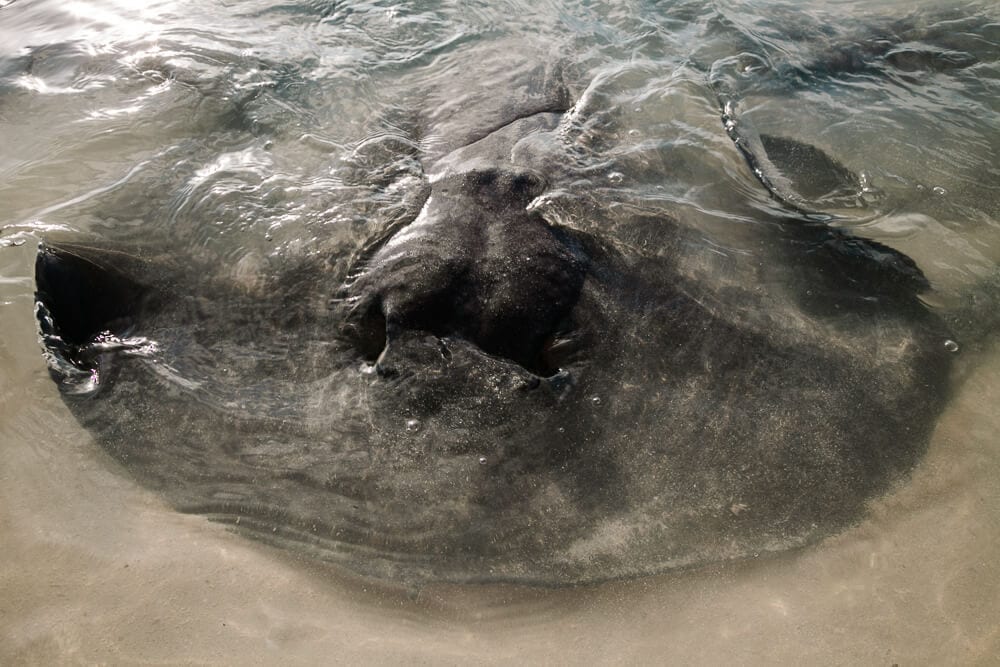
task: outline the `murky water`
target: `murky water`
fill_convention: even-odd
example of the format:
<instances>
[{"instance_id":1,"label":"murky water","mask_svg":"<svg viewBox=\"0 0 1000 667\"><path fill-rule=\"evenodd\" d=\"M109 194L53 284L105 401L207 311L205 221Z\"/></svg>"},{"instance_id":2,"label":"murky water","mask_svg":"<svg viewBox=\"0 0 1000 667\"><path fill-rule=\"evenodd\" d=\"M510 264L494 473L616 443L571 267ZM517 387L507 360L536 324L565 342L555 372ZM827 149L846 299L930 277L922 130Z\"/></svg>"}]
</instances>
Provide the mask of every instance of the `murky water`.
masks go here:
<instances>
[{"instance_id":1,"label":"murky water","mask_svg":"<svg viewBox=\"0 0 1000 667\"><path fill-rule=\"evenodd\" d=\"M990 664L1000 652L1000 519L998 413L1000 356L993 340L998 287L1000 13L985 5L706 3L233 3L19 2L0 3L0 367L3 371L0 473L0 622L4 662L314 662L335 656L344 660L619 662L769 663L807 660L829 664ZM673 219L716 245L720 256L753 256L758 238L751 222L779 207L736 151L721 116L736 120L742 141L777 134L818 147L859 177L855 192L804 191L793 173L774 187L795 205L836 215L837 224L905 252L923 269L934 289L923 297L957 333L954 391L920 464L853 528L797 552L612 583L565 589L433 584L396 590L246 539L198 516L176 513L103 450L63 405L40 352L33 309L33 264L38 241L62 234L151 243L215 267L252 292L269 266L332 253L372 234L372 221L388 230L420 204L421 156L441 156L510 120L496 92L538 74L562 79L574 105L575 164L537 206L549 219L572 224L580 211L615 206ZM513 106L551 103L530 88L505 95Z\"/></svg>"}]
</instances>

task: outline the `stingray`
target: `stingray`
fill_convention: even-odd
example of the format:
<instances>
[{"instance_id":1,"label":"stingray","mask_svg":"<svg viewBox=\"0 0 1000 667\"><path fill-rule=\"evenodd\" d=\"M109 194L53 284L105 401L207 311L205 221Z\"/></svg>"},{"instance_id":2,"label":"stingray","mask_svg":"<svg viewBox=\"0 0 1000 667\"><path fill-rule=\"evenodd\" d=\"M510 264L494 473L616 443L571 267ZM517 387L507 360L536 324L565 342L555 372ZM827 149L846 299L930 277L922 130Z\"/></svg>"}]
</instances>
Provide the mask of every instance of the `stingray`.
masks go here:
<instances>
[{"instance_id":1,"label":"stingray","mask_svg":"<svg viewBox=\"0 0 1000 667\"><path fill-rule=\"evenodd\" d=\"M432 135L447 138L419 155L426 186L411 214L346 251L271 266L251 287L233 280L222 263L147 243L117 243L95 238L49 238L40 247L36 263L37 313L49 367L70 410L129 474L183 512L197 513L246 533L344 566L363 575L400 581L505 581L559 585L638 575L791 549L814 542L859 520L868 502L898 482L919 461L946 398L954 343L946 326L919 298L929 283L909 256L842 230L808 204L856 188L855 176L820 149L790 138L744 134L725 116L734 144L776 203L751 229L754 253L721 253L679 221L638 211L566 225L542 215L538 203L567 175L566 160L537 149L564 129L574 105L548 68L540 69L545 94L524 96L466 132L451 131L446 108L428 116Z\"/></svg>"}]
</instances>

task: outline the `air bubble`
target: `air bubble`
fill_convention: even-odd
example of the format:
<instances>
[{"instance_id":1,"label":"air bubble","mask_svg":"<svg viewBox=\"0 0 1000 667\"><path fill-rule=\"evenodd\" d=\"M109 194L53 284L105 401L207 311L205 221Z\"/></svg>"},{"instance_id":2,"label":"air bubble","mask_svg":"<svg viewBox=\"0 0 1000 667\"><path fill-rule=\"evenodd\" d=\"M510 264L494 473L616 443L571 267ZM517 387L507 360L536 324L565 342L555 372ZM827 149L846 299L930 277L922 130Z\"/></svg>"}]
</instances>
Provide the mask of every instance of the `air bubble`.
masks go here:
<instances>
[{"instance_id":1,"label":"air bubble","mask_svg":"<svg viewBox=\"0 0 1000 667\"><path fill-rule=\"evenodd\" d=\"M478 461L480 465L486 465L488 461L487 457L485 455L481 455L480 457L479 455Z\"/></svg>"},{"instance_id":2,"label":"air bubble","mask_svg":"<svg viewBox=\"0 0 1000 667\"><path fill-rule=\"evenodd\" d=\"M948 193L945 188L939 186L935 186L932 190L933 194L937 196L944 196Z\"/></svg>"},{"instance_id":3,"label":"air bubble","mask_svg":"<svg viewBox=\"0 0 1000 667\"><path fill-rule=\"evenodd\" d=\"M592 405L597 406L601 405L602 401L601 397L596 395L590 398Z\"/></svg>"},{"instance_id":4,"label":"air bubble","mask_svg":"<svg viewBox=\"0 0 1000 667\"><path fill-rule=\"evenodd\" d=\"M616 184L621 184L624 180L624 175L619 172L613 172L608 175L608 179L611 183Z\"/></svg>"},{"instance_id":5,"label":"air bubble","mask_svg":"<svg viewBox=\"0 0 1000 667\"><path fill-rule=\"evenodd\" d=\"M747 77L756 73L766 71L768 68L768 64L756 56L743 56L737 66L737 72L743 76Z\"/></svg>"},{"instance_id":6,"label":"air bubble","mask_svg":"<svg viewBox=\"0 0 1000 667\"><path fill-rule=\"evenodd\" d=\"M421 426L421 422L416 419L410 419L406 421L405 428L407 432L416 432L420 430Z\"/></svg>"},{"instance_id":7,"label":"air bubble","mask_svg":"<svg viewBox=\"0 0 1000 667\"><path fill-rule=\"evenodd\" d=\"M628 135L632 137L639 137L641 133L640 132L639 130L635 129L631 129L628 131Z\"/></svg>"},{"instance_id":8,"label":"air bubble","mask_svg":"<svg viewBox=\"0 0 1000 667\"><path fill-rule=\"evenodd\" d=\"M959 351L959 346L957 342L953 340L949 339L944 341L944 346L947 351L954 353Z\"/></svg>"}]
</instances>

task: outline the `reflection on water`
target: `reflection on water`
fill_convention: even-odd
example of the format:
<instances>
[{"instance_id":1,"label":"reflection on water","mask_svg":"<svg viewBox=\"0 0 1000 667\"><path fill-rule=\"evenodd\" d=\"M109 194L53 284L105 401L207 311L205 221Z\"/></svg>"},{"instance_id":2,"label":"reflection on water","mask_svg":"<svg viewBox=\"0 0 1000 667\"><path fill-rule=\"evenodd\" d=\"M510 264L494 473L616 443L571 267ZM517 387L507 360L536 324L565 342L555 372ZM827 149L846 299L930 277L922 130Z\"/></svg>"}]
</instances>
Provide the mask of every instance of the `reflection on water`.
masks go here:
<instances>
[{"instance_id":1,"label":"reflection on water","mask_svg":"<svg viewBox=\"0 0 1000 667\"><path fill-rule=\"evenodd\" d=\"M1000 500L991 481L998 473L994 328L997 290L997 115L1000 21L989 7L840 3L812 8L771 3L574 3L515 5L431 3L0 2L0 225L0 367L3 371L0 478L3 543L0 652L13 661L301 660L331 655L456 661L470 655L555 661L650 660L669 652L690 660L765 662L806 655L824 663L987 662L998 651L996 551ZM60 232L177 248L201 264L224 266L230 281L253 293L274 264L342 254L378 231L388 234L423 205L424 164L504 122L503 94L517 107L539 99L530 89L510 91L502 83L534 77L537 64L557 62L571 101L577 151L551 169L560 186L533 204L548 220L572 226L580 211L614 206L676 220L725 257L754 256L759 238L752 224L778 207L735 151L720 118L725 107L747 143L785 136L818 148L859 178L853 196L834 189L804 191L793 169L773 189L796 194L795 206L835 215L839 224L905 252L924 270L934 289L923 297L948 321L961 345L955 393L919 466L858 526L809 549L774 558L574 590L434 586L404 591L383 590L239 538L196 516L176 514L134 483L69 415L47 375L34 330L32 268L36 242ZM638 227L622 244L637 247L651 242ZM545 156L546 144L523 148Z\"/></svg>"}]
</instances>

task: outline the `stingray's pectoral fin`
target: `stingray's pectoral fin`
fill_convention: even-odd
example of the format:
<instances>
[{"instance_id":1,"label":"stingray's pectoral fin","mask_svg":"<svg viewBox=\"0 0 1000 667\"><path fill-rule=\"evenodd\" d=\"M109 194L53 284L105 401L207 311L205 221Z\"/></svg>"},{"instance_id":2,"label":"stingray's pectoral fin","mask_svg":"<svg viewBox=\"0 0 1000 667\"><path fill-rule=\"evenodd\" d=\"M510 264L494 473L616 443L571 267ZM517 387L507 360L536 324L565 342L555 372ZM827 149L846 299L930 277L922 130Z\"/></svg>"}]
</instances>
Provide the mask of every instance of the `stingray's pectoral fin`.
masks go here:
<instances>
[{"instance_id":1,"label":"stingray's pectoral fin","mask_svg":"<svg viewBox=\"0 0 1000 667\"><path fill-rule=\"evenodd\" d=\"M755 175L775 199L793 208L806 213L839 208L854 208L858 206L863 192L862 178L841 164L817 147L788 138L769 135L757 135L744 127L736 138L737 144Z\"/></svg>"},{"instance_id":2,"label":"stingray's pectoral fin","mask_svg":"<svg viewBox=\"0 0 1000 667\"><path fill-rule=\"evenodd\" d=\"M863 179L818 147L791 138L759 133L746 119L737 116L736 105L723 103L723 119L726 130L755 176L774 198L791 208L804 213L813 213L841 208L854 208L860 206L864 187Z\"/></svg>"},{"instance_id":3,"label":"stingray's pectoral fin","mask_svg":"<svg viewBox=\"0 0 1000 667\"><path fill-rule=\"evenodd\" d=\"M929 281L914 261L902 252L873 240L853 236L842 230L820 226L820 236L804 240L805 244L798 257L806 262L801 265L809 271L807 301L817 303L817 299L829 306L849 300L853 309L860 308L862 302L878 308L887 301L895 303L895 307L921 307L917 297L931 288ZM801 229L812 232L817 226L813 225Z\"/></svg>"},{"instance_id":4,"label":"stingray's pectoral fin","mask_svg":"<svg viewBox=\"0 0 1000 667\"><path fill-rule=\"evenodd\" d=\"M841 267L848 273L854 276L863 276L869 283L882 292L901 290L916 294L924 292L930 289L929 281L913 259L901 252L874 240L851 236L845 233L833 233L825 245L838 257Z\"/></svg>"},{"instance_id":5,"label":"stingray's pectoral fin","mask_svg":"<svg viewBox=\"0 0 1000 667\"><path fill-rule=\"evenodd\" d=\"M43 244L39 249L35 266L36 292L36 311L43 343L46 348L51 370L65 389L80 392L92 391L107 373L111 359L119 352L134 352L152 347L152 343L135 335L140 315L154 297L153 290L139 283L130 273L136 262L135 257L76 244L53 245Z\"/></svg>"},{"instance_id":6,"label":"stingray's pectoral fin","mask_svg":"<svg viewBox=\"0 0 1000 667\"><path fill-rule=\"evenodd\" d=\"M819 148L790 138L762 134L758 139L771 168L777 171L771 181L776 184L784 184L788 191L772 194L789 199L796 203L822 209L857 206L857 202L862 192L862 181L860 177Z\"/></svg>"}]
</instances>

